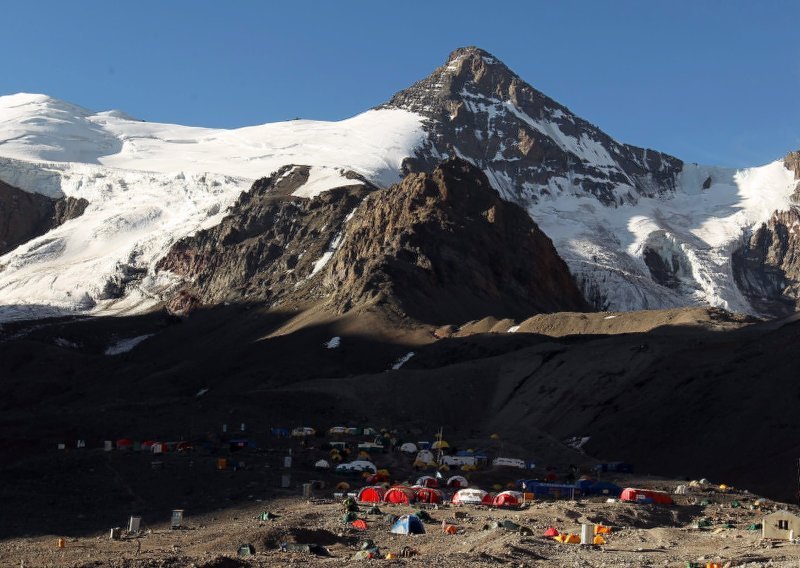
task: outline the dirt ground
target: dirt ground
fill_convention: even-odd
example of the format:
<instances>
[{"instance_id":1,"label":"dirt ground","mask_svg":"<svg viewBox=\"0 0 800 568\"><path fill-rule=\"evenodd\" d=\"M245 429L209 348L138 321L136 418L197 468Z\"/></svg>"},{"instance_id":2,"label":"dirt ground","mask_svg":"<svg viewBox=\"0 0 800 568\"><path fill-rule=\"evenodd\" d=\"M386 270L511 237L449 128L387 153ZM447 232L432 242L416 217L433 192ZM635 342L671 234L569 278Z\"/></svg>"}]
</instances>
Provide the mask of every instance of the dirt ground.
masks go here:
<instances>
[{"instance_id":1,"label":"dirt ground","mask_svg":"<svg viewBox=\"0 0 800 568\"><path fill-rule=\"evenodd\" d=\"M363 532L341 522L341 504L333 499L290 497L185 519L186 529L170 530L168 523L157 523L143 528L142 534L111 541L106 533L66 539L64 548L57 548L58 535L11 539L0 544L1 566L50 567L188 567L219 568L243 566L328 566L366 562L352 558L367 538L377 545L381 554L392 553L399 555L405 547L413 550L414 556L392 560L370 560L381 564L426 566L485 566L501 564L520 566L687 566L687 562L702 563L715 562L722 566L797 566L800 561L800 546L784 542L762 541L760 531L746 530L751 523L759 523L763 512L750 509L753 495L711 492L679 498L675 506L640 505L596 500L537 502L518 510L446 506L427 509L434 522L426 524L425 535L394 535L389 532L386 514L397 515L419 511L419 506L380 505L383 515L371 515L363 505L359 514L369 527ZM599 523L613 527L605 546L564 545L541 535L551 525L563 532L579 533L581 523ZM280 551L283 542L321 545L320 553ZM533 531L533 536L491 526L493 521L510 520ZM256 555L238 559L237 548L245 542L254 545ZM459 534L444 534L440 525L443 520L458 525ZM689 498L708 497L711 502L708 506L689 505ZM258 520L257 515L267 509L279 517L269 521ZM703 529L691 528L701 519L708 519L712 525ZM730 508L735 497L744 505L739 508Z\"/></svg>"}]
</instances>

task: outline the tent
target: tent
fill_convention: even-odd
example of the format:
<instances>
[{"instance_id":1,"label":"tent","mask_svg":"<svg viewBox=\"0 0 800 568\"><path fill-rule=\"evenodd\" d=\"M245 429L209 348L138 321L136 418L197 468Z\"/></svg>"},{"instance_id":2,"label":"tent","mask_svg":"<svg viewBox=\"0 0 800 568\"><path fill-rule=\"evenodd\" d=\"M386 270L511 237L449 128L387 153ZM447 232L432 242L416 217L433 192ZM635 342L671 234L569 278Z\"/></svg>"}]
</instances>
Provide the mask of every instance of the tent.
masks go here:
<instances>
[{"instance_id":1,"label":"tent","mask_svg":"<svg viewBox=\"0 0 800 568\"><path fill-rule=\"evenodd\" d=\"M482 503L487 496L487 492L479 489L471 488L461 489L455 493L452 499L452 503L457 505L470 504L477 505Z\"/></svg>"},{"instance_id":2,"label":"tent","mask_svg":"<svg viewBox=\"0 0 800 568\"><path fill-rule=\"evenodd\" d=\"M434 477L430 476L422 476L416 480L415 485L423 487L434 488L438 488L439 484L438 480Z\"/></svg>"},{"instance_id":3,"label":"tent","mask_svg":"<svg viewBox=\"0 0 800 568\"><path fill-rule=\"evenodd\" d=\"M493 498L492 505L498 507L512 507L521 505L523 501L523 493L516 491L503 491Z\"/></svg>"},{"instance_id":4,"label":"tent","mask_svg":"<svg viewBox=\"0 0 800 568\"><path fill-rule=\"evenodd\" d=\"M281 438L284 437L289 437L289 430L285 428L271 428L270 431L272 436Z\"/></svg>"},{"instance_id":5,"label":"tent","mask_svg":"<svg viewBox=\"0 0 800 568\"><path fill-rule=\"evenodd\" d=\"M390 529L390 532L396 534L425 534L425 529L423 523L416 515L403 515L397 519Z\"/></svg>"},{"instance_id":6,"label":"tent","mask_svg":"<svg viewBox=\"0 0 800 568\"><path fill-rule=\"evenodd\" d=\"M116 440L116 448L119 450L131 450L133 447L133 441L126 438Z\"/></svg>"},{"instance_id":7,"label":"tent","mask_svg":"<svg viewBox=\"0 0 800 568\"><path fill-rule=\"evenodd\" d=\"M380 486L367 486L360 490L357 497L357 501L361 502L378 503L382 501L386 492L384 488Z\"/></svg>"},{"instance_id":8,"label":"tent","mask_svg":"<svg viewBox=\"0 0 800 568\"><path fill-rule=\"evenodd\" d=\"M347 433L347 428L343 426L334 426L336 427L331 427L328 431L329 436L330 435L343 435Z\"/></svg>"},{"instance_id":9,"label":"tent","mask_svg":"<svg viewBox=\"0 0 800 568\"><path fill-rule=\"evenodd\" d=\"M387 481L391 478L386 470L379 470L377 473L369 475L366 479L366 482L370 484L376 484L382 482Z\"/></svg>"},{"instance_id":10,"label":"tent","mask_svg":"<svg viewBox=\"0 0 800 568\"><path fill-rule=\"evenodd\" d=\"M309 427L297 427L292 430L291 435L294 437L299 437L314 436L316 433L316 429Z\"/></svg>"},{"instance_id":11,"label":"tent","mask_svg":"<svg viewBox=\"0 0 800 568\"><path fill-rule=\"evenodd\" d=\"M468 481L465 477L458 475L449 477L446 483L447 487L456 488L456 489L465 488L469 485Z\"/></svg>"},{"instance_id":12,"label":"tent","mask_svg":"<svg viewBox=\"0 0 800 568\"><path fill-rule=\"evenodd\" d=\"M553 527L550 527L545 531L544 536L547 537L555 537L559 535L559 534L558 530Z\"/></svg>"},{"instance_id":13,"label":"tent","mask_svg":"<svg viewBox=\"0 0 800 568\"><path fill-rule=\"evenodd\" d=\"M383 501L386 503L401 504L409 504L416 501L416 493L410 487L400 486L394 486L387 491L383 497Z\"/></svg>"},{"instance_id":14,"label":"tent","mask_svg":"<svg viewBox=\"0 0 800 568\"><path fill-rule=\"evenodd\" d=\"M400 448L400 451L409 454L417 453L418 449L417 447L414 443L408 442L401 444Z\"/></svg>"},{"instance_id":15,"label":"tent","mask_svg":"<svg viewBox=\"0 0 800 568\"><path fill-rule=\"evenodd\" d=\"M429 450L422 450L417 453L416 459L415 457L415 462L419 462L423 463L427 465L437 465L433 453Z\"/></svg>"},{"instance_id":16,"label":"tent","mask_svg":"<svg viewBox=\"0 0 800 568\"><path fill-rule=\"evenodd\" d=\"M435 450L439 450L442 449L442 450L451 448L448 442L444 440L439 440L441 441L437 441L432 444L431 448Z\"/></svg>"},{"instance_id":17,"label":"tent","mask_svg":"<svg viewBox=\"0 0 800 568\"><path fill-rule=\"evenodd\" d=\"M425 487L414 487L417 501L424 503L442 503L443 499L443 496L441 491L435 488Z\"/></svg>"},{"instance_id":18,"label":"tent","mask_svg":"<svg viewBox=\"0 0 800 568\"><path fill-rule=\"evenodd\" d=\"M329 469L331 464L327 461L323 459L317 461L313 466L317 469Z\"/></svg>"},{"instance_id":19,"label":"tent","mask_svg":"<svg viewBox=\"0 0 800 568\"><path fill-rule=\"evenodd\" d=\"M643 489L627 488L621 492L620 499L622 501L641 503L649 503L669 505L674 503L671 497L668 493L661 491Z\"/></svg>"}]
</instances>

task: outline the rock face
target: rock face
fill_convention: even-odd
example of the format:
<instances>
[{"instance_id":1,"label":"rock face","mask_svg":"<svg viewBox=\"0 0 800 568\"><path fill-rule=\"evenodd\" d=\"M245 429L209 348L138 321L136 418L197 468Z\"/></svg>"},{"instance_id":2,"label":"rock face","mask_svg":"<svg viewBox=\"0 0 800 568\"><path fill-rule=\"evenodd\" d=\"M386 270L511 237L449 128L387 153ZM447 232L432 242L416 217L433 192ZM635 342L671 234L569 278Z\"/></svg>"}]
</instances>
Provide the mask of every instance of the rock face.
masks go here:
<instances>
[{"instance_id":1,"label":"rock face","mask_svg":"<svg viewBox=\"0 0 800 568\"><path fill-rule=\"evenodd\" d=\"M639 195L653 196L672 191L684 163L674 157L658 152L618 143L595 126L576 116L568 109L530 86L489 53L474 47L455 50L445 64L428 77L396 95L384 106L411 110L428 118L426 126L430 136L415 158L406 162L407 171L431 171L444 156L462 156L482 169L506 198L525 206L538 201L542 196L572 193L594 196L605 205L635 202Z\"/></svg>"},{"instance_id":2,"label":"rock face","mask_svg":"<svg viewBox=\"0 0 800 568\"><path fill-rule=\"evenodd\" d=\"M452 159L435 168L432 173L410 173L402 182L387 190L371 194L347 225L342 244L324 272L323 287L332 296L335 307L341 312L371 301L386 302L402 314L427 323L458 323L487 316L521 318L539 312L585 310L587 306L565 264L558 256L551 242L520 207L502 200L479 169L461 159Z\"/></svg>"},{"instance_id":3,"label":"rock face","mask_svg":"<svg viewBox=\"0 0 800 568\"><path fill-rule=\"evenodd\" d=\"M234 301L259 301L275 306L289 299L322 303L340 314L364 305L378 305L423 323L457 323L486 316L523 318L539 312L588 308L563 261L558 256L552 244L520 207L502 200L479 169L456 158L443 164L430 173L409 174L403 182L380 192L365 184L332 189L310 200L287 195L304 183L308 168L291 166L255 183L250 192L243 195L220 225L178 242L157 267L183 277L186 285L169 301L175 312L184 312L197 305Z\"/></svg>"},{"instance_id":4,"label":"rock face","mask_svg":"<svg viewBox=\"0 0 800 568\"><path fill-rule=\"evenodd\" d=\"M0 181L0 255L7 253L22 244L34 238L44 234L68 220L78 217L83 213L89 202L84 199L77 199L70 197L55 199L38 194L23 191Z\"/></svg>"},{"instance_id":5,"label":"rock face","mask_svg":"<svg viewBox=\"0 0 800 568\"><path fill-rule=\"evenodd\" d=\"M788 210L775 212L770 219L752 231L742 246L733 253L732 260L733 274L738 287L754 308L764 315L771 316L784 316L796 311L800 305L800 234L797 229L800 225L800 210L795 206ZM795 178L800 180L800 151L788 154L784 161L785 166L795 174ZM800 202L800 181L792 199L796 202Z\"/></svg>"},{"instance_id":6,"label":"rock face","mask_svg":"<svg viewBox=\"0 0 800 568\"><path fill-rule=\"evenodd\" d=\"M249 192L243 193L220 225L179 241L157 265L158 270L167 270L184 278L185 284L178 295L170 300L181 312L200 303L213 304L228 301L259 301L273 304L300 286L324 264L316 264L326 257L327 248L333 247L345 219L374 187L352 174L359 183L325 192L313 199L292 197L291 193L306 182L309 170L308 166L285 166L269 177L256 181Z\"/></svg>"}]
</instances>

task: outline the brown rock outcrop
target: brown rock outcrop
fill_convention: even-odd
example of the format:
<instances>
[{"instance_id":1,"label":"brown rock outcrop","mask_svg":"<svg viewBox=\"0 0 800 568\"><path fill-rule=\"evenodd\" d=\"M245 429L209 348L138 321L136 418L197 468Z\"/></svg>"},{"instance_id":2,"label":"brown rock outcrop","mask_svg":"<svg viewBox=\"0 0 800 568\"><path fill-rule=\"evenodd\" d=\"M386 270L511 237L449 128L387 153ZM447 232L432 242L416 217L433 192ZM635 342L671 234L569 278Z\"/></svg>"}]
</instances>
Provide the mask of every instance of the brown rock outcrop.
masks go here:
<instances>
[{"instance_id":1,"label":"brown rock outcrop","mask_svg":"<svg viewBox=\"0 0 800 568\"><path fill-rule=\"evenodd\" d=\"M34 238L44 234L68 220L80 216L88 205L88 200L69 197L55 199L39 194L24 191L0 181L0 255L7 253L22 244Z\"/></svg>"},{"instance_id":2,"label":"brown rock outcrop","mask_svg":"<svg viewBox=\"0 0 800 568\"><path fill-rule=\"evenodd\" d=\"M549 238L541 232L523 209L500 198L481 171L463 160L453 159L440 165L431 173L410 174L400 184L369 196L347 225L342 244L326 268L322 282L338 311L344 312L357 305L371 302L387 304L402 314L416 320L434 324L459 323L487 316L522 318L540 312L586 310L587 306L565 264L556 252Z\"/></svg>"}]
</instances>

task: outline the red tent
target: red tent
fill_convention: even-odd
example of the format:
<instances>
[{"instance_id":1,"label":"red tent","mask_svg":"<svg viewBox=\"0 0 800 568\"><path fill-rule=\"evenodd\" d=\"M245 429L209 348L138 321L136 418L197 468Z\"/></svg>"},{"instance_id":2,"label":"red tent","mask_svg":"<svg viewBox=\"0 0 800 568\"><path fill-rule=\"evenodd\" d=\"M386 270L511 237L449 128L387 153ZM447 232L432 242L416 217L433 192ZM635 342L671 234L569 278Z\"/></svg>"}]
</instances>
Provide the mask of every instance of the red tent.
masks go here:
<instances>
[{"instance_id":1,"label":"red tent","mask_svg":"<svg viewBox=\"0 0 800 568\"><path fill-rule=\"evenodd\" d=\"M515 491L503 491L493 498L492 505L496 507L512 507L521 505L523 501L523 497L522 493Z\"/></svg>"},{"instance_id":2,"label":"red tent","mask_svg":"<svg viewBox=\"0 0 800 568\"><path fill-rule=\"evenodd\" d=\"M434 488L424 487L414 487L416 494L416 498L419 502L428 503L442 503L442 494L440 490Z\"/></svg>"},{"instance_id":3,"label":"red tent","mask_svg":"<svg viewBox=\"0 0 800 568\"><path fill-rule=\"evenodd\" d=\"M544 536L547 537L554 537L559 536L559 532L554 527L550 527L545 531Z\"/></svg>"},{"instance_id":4,"label":"red tent","mask_svg":"<svg viewBox=\"0 0 800 568\"><path fill-rule=\"evenodd\" d=\"M418 478L415 485L430 488L438 488L439 484L438 480L434 477L430 476L423 476Z\"/></svg>"},{"instance_id":5,"label":"red tent","mask_svg":"<svg viewBox=\"0 0 800 568\"><path fill-rule=\"evenodd\" d=\"M462 476L457 475L450 477L447 481L447 486L457 489L464 488L468 487L469 483L468 483L467 479Z\"/></svg>"},{"instance_id":6,"label":"red tent","mask_svg":"<svg viewBox=\"0 0 800 568\"><path fill-rule=\"evenodd\" d=\"M129 439L120 439L116 440L116 448L119 449L132 449L133 445L133 441Z\"/></svg>"},{"instance_id":7,"label":"red tent","mask_svg":"<svg viewBox=\"0 0 800 568\"><path fill-rule=\"evenodd\" d=\"M396 486L389 489L384 495L383 500L385 503L402 504L407 504L415 502L416 498L416 494L411 488L403 486Z\"/></svg>"},{"instance_id":8,"label":"red tent","mask_svg":"<svg viewBox=\"0 0 800 568\"><path fill-rule=\"evenodd\" d=\"M362 502L378 503L382 501L386 492L384 488L380 486L367 486L360 490L357 497L357 501Z\"/></svg>"},{"instance_id":9,"label":"red tent","mask_svg":"<svg viewBox=\"0 0 800 568\"><path fill-rule=\"evenodd\" d=\"M640 503L649 503L669 505L674 503L670 495L666 492L653 490L632 488L627 488L622 491L619 500Z\"/></svg>"},{"instance_id":10,"label":"red tent","mask_svg":"<svg viewBox=\"0 0 800 568\"><path fill-rule=\"evenodd\" d=\"M491 506L493 504L496 494L494 493L487 493L483 498L481 502L482 506L483 505Z\"/></svg>"}]
</instances>

